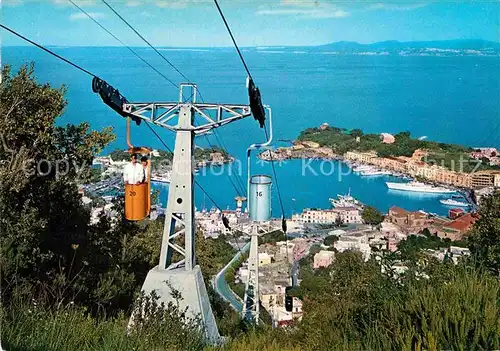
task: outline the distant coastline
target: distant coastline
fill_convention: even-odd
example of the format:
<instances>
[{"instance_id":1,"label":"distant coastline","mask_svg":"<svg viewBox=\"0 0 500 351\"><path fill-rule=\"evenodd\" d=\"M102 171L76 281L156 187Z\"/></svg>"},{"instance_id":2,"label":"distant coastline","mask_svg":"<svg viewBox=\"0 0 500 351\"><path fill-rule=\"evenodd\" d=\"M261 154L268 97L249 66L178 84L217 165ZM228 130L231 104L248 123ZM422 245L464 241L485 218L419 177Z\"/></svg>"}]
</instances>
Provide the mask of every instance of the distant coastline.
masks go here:
<instances>
[{"instance_id":1,"label":"distant coastline","mask_svg":"<svg viewBox=\"0 0 500 351\"><path fill-rule=\"evenodd\" d=\"M478 149L457 145L412 138L409 132L401 132L394 135L388 133L372 134L364 134L361 129L348 130L331 126L325 123L317 128L309 128L301 132L298 138L288 147L281 147L274 151L266 150L259 155L260 159L268 161L281 161L289 159L306 159L339 160L352 164L365 165L371 165L374 170L387 171L395 175L402 175L412 177L424 181L443 184L463 188L474 188L483 186L492 186L498 183L500 179L500 159L499 150L493 147Z\"/></svg>"},{"instance_id":2,"label":"distant coastline","mask_svg":"<svg viewBox=\"0 0 500 351\"><path fill-rule=\"evenodd\" d=\"M403 42L394 40L388 40L365 44L351 41L341 41L312 46L285 46L281 45L273 46L255 46L241 47L247 51L251 51L263 53L290 53L295 54L316 53L332 55L389 56L462 56L476 56L495 57L500 56L500 42L491 41L479 39L454 39L452 40L408 41ZM181 47L157 46L161 50L184 51L208 51L217 50L222 51L226 50L233 51L233 46L215 47ZM80 46L69 46L51 45L50 48L65 50L82 48L89 49L95 48L124 49L120 46L90 47ZM138 48L148 50L148 48L140 46ZM20 47L22 46L8 46L3 47Z\"/></svg>"}]
</instances>

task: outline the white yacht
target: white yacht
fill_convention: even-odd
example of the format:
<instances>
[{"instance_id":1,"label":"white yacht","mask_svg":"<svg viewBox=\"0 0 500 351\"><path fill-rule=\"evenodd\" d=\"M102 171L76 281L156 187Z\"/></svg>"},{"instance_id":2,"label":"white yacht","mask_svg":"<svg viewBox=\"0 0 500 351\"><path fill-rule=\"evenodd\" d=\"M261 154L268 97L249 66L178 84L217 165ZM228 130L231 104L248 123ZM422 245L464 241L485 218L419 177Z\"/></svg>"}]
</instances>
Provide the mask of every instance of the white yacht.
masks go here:
<instances>
[{"instance_id":1,"label":"white yacht","mask_svg":"<svg viewBox=\"0 0 500 351\"><path fill-rule=\"evenodd\" d=\"M359 174L362 176L376 176L391 175L391 172L382 170L371 170L367 171L363 171Z\"/></svg>"},{"instance_id":2,"label":"white yacht","mask_svg":"<svg viewBox=\"0 0 500 351\"><path fill-rule=\"evenodd\" d=\"M470 206L469 203L455 200L451 199L441 199L440 202L441 203L448 206L464 207L468 207Z\"/></svg>"},{"instance_id":3,"label":"white yacht","mask_svg":"<svg viewBox=\"0 0 500 351\"><path fill-rule=\"evenodd\" d=\"M376 169L372 166L364 165L360 165L353 168L354 173L355 172L358 172L371 171Z\"/></svg>"},{"instance_id":4,"label":"white yacht","mask_svg":"<svg viewBox=\"0 0 500 351\"><path fill-rule=\"evenodd\" d=\"M165 173L153 175L151 177L151 182L154 183L164 183L169 184L171 181L171 172L167 172Z\"/></svg>"},{"instance_id":5,"label":"white yacht","mask_svg":"<svg viewBox=\"0 0 500 351\"><path fill-rule=\"evenodd\" d=\"M356 199L350 195L350 188L349 191L347 195L337 195L337 198L330 198L329 200L332 205L334 208L341 207L356 207L360 206L360 202Z\"/></svg>"},{"instance_id":6,"label":"white yacht","mask_svg":"<svg viewBox=\"0 0 500 351\"><path fill-rule=\"evenodd\" d=\"M428 193L443 194L447 194L456 193L456 190L450 189L443 187L435 186L415 181L407 183L402 183L386 182L387 187L390 189L406 191L413 192Z\"/></svg>"}]
</instances>

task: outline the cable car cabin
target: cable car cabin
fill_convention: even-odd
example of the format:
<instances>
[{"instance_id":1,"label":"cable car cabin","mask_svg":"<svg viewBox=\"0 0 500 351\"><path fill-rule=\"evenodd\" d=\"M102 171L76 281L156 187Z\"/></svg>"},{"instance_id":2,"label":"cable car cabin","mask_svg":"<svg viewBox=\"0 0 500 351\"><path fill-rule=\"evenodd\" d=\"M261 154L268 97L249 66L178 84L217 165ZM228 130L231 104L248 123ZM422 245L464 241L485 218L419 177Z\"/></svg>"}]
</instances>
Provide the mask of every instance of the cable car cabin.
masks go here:
<instances>
[{"instance_id":1,"label":"cable car cabin","mask_svg":"<svg viewBox=\"0 0 500 351\"><path fill-rule=\"evenodd\" d=\"M134 166L131 159L130 167L127 166L124 171L125 193L125 219L132 221L137 221L142 220L149 215L151 207L151 184L150 180L151 174L151 151L149 148L139 147L131 147L128 151L132 158L134 154L136 157L135 165ZM147 164L145 169L141 161L141 155L145 155L145 154L149 156L147 160Z\"/></svg>"}]
</instances>

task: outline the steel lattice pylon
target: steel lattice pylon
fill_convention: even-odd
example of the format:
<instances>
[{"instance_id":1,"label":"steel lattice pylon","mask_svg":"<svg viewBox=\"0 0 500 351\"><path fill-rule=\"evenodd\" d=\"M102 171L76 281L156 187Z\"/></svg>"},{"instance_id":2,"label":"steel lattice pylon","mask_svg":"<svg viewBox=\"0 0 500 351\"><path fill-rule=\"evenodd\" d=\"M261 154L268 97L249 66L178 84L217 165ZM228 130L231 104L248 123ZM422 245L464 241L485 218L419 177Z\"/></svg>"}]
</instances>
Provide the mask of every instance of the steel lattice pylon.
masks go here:
<instances>
[{"instance_id":1,"label":"steel lattice pylon","mask_svg":"<svg viewBox=\"0 0 500 351\"><path fill-rule=\"evenodd\" d=\"M196 103L196 86L192 84L181 84L180 102L166 103L127 103L123 105L123 111L130 115L147 121L167 129L176 133L172 174L169 190L159 264L148 273L142 289L146 293L153 291L160 296L160 300L166 303L172 300L171 286L179 291L183 297L182 303L194 316L199 315L203 321L207 337L215 343L220 338L199 266L196 264L195 249L194 194L194 137L215 128L251 116L249 105ZM192 87L192 102L182 102L183 87ZM180 261L173 263L172 258L174 251L178 253L183 257ZM195 125L195 114L201 115L204 123ZM184 247L174 240L184 234ZM212 117L208 111L216 111L216 117Z\"/></svg>"},{"instance_id":2,"label":"steel lattice pylon","mask_svg":"<svg viewBox=\"0 0 500 351\"><path fill-rule=\"evenodd\" d=\"M252 227L251 240L248 261L248 275L245 284L245 291L242 312L242 318L257 324L259 320L260 306L259 276L258 238L258 227L255 223Z\"/></svg>"}]
</instances>

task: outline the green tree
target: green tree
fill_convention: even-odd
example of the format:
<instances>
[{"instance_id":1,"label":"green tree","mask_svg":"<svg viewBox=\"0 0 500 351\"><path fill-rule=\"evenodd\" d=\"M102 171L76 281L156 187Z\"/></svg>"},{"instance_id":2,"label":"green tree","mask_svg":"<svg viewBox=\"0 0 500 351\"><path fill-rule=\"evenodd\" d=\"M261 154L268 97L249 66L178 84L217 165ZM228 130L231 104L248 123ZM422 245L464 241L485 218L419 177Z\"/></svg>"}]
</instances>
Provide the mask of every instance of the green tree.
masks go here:
<instances>
[{"instance_id":1,"label":"green tree","mask_svg":"<svg viewBox=\"0 0 500 351\"><path fill-rule=\"evenodd\" d=\"M350 131L350 135L355 138L358 137L364 136L363 135L363 131L360 129L353 129Z\"/></svg>"},{"instance_id":2,"label":"green tree","mask_svg":"<svg viewBox=\"0 0 500 351\"><path fill-rule=\"evenodd\" d=\"M326 237L325 236L324 242L323 240L324 245L329 246L333 245L337 240L338 242L338 236L334 235L330 235Z\"/></svg>"},{"instance_id":3,"label":"green tree","mask_svg":"<svg viewBox=\"0 0 500 351\"><path fill-rule=\"evenodd\" d=\"M367 224L374 226L379 224L384 220L384 216L375 208L371 206L365 206L361 214L363 221Z\"/></svg>"},{"instance_id":4,"label":"green tree","mask_svg":"<svg viewBox=\"0 0 500 351\"><path fill-rule=\"evenodd\" d=\"M88 255L94 245L90 238L94 230L89 225L89 209L82 205L78 191L78 183L89 180L93 156L115 137L108 127L100 132L90 130L89 124L57 126L56 121L67 105L64 99L65 87L54 88L47 84L39 84L34 77L34 66L22 66L17 74L11 76L10 65L2 68L2 83L0 87L0 113L3 117L0 121L1 144L0 193L0 231L1 263L3 295L8 294L14 285L28 285L39 294L43 294L53 299L61 299L62 295L71 296L74 292L68 287L77 283L90 261ZM103 225L102 230L108 230L110 225Z\"/></svg>"},{"instance_id":5,"label":"green tree","mask_svg":"<svg viewBox=\"0 0 500 351\"><path fill-rule=\"evenodd\" d=\"M479 212L479 218L472 227L469 237L469 245L471 252L471 259L477 264L489 270L500 278L500 192L498 191L493 194L483 198Z\"/></svg>"}]
</instances>

